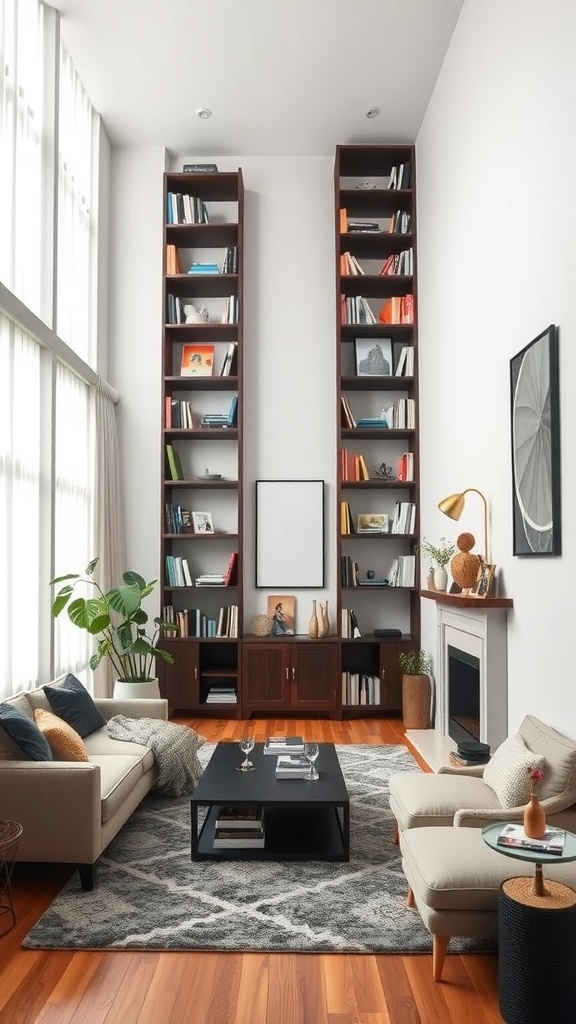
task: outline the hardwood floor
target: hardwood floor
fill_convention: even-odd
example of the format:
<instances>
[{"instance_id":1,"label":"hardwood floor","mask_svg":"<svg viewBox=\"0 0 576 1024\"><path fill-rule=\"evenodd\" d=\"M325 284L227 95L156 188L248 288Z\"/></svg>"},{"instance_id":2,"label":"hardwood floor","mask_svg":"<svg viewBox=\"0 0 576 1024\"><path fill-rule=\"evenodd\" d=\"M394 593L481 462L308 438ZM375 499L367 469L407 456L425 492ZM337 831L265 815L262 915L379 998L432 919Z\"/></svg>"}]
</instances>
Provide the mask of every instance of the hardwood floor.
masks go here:
<instances>
[{"instance_id":1,"label":"hardwood floor","mask_svg":"<svg viewBox=\"0 0 576 1024\"><path fill-rule=\"evenodd\" d=\"M17 926L0 940L0 1024L460 1024L465 1020L480 1024L503 1024L498 1008L496 955L448 955L441 984L431 980L431 955L255 954L30 951L20 949L21 940L51 901L69 874L66 869L21 865L14 874L13 893L17 916ZM298 720L297 729L306 738L338 743L405 743L401 721L366 719L338 722ZM209 741L240 740L245 724L237 721L179 718L191 725ZM257 741L295 729L294 720L259 720L249 723Z\"/></svg>"}]
</instances>

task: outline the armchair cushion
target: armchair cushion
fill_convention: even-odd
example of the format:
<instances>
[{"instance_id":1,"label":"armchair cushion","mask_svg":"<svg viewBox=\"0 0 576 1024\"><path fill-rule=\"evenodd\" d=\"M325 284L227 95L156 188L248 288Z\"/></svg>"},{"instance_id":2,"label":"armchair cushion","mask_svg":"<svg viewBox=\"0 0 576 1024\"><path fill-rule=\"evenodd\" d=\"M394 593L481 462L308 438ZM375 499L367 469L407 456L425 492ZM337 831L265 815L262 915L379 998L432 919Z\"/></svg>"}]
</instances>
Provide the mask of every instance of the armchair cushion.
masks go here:
<instances>
[{"instance_id":1,"label":"armchair cushion","mask_svg":"<svg viewBox=\"0 0 576 1024\"><path fill-rule=\"evenodd\" d=\"M53 754L47 740L35 722L15 706L6 703L0 705L0 725L8 736L17 746L21 757L22 753L32 760L37 761L53 761Z\"/></svg>"},{"instance_id":2,"label":"armchair cushion","mask_svg":"<svg viewBox=\"0 0 576 1024\"><path fill-rule=\"evenodd\" d=\"M543 755L545 759L544 776L538 790L541 802L554 798L561 798L562 806L566 807L576 803L576 743L533 716L526 716L522 722L519 731L529 748L536 753Z\"/></svg>"},{"instance_id":3,"label":"armchair cushion","mask_svg":"<svg viewBox=\"0 0 576 1024\"><path fill-rule=\"evenodd\" d=\"M74 675L68 674L62 686L45 685L43 689L52 710L57 716L66 722L83 738L106 725L106 721L94 702L89 692Z\"/></svg>"},{"instance_id":4,"label":"armchair cushion","mask_svg":"<svg viewBox=\"0 0 576 1024\"><path fill-rule=\"evenodd\" d=\"M484 769L483 778L484 782L493 789L502 808L516 807L527 802L530 792L530 779L529 772L531 768L545 769L545 757L529 749L521 735L517 733L505 740L496 750ZM467 806L473 806L469 801Z\"/></svg>"},{"instance_id":5,"label":"armchair cushion","mask_svg":"<svg viewBox=\"0 0 576 1024\"><path fill-rule=\"evenodd\" d=\"M45 736L53 753L57 759L74 762L84 761L89 762L89 755L81 738L72 727L52 713L39 708L34 711L34 715L39 728Z\"/></svg>"}]
</instances>

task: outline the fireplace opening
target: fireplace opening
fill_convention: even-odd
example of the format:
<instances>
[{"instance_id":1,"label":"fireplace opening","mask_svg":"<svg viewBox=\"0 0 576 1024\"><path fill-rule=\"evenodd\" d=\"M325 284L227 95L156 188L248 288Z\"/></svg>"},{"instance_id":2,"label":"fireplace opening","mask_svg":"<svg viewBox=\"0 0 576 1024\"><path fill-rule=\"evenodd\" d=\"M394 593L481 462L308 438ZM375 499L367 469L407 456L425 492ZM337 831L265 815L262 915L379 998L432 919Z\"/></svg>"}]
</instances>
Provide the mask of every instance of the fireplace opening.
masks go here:
<instances>
[{"instance_id":1,"label":"fireplace opening","mask_svg":"<svg viewBox=\"0 0 576 1024\"><path fill-rule=\"evenodd\" d=\"M480 740L480 662L478 658L450 645L447 645L448 661L448 732L451 738L457 742Z\"/></svg>"}]
</instances>

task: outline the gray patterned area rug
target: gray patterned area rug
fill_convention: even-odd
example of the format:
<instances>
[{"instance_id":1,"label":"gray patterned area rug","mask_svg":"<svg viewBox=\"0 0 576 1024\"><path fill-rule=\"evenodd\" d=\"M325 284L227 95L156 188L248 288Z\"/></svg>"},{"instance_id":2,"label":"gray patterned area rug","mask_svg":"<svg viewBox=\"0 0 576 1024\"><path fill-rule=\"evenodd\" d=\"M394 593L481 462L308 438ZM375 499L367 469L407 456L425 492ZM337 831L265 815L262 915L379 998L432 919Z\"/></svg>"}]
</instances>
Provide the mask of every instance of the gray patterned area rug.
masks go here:
<instances>
[{"instance_id":1,"label":"gray patterned area rug","mask_svg":"<svg viewBox=\"0 0 576 1024\"><path fill-rule=\"evenodd\" d=\"M350 797L351 858L348 863L314 862L190 861L190 798L170 799L149 794L100 859L93 893L82 892L76 872L22 943L25 948L273 951L334 952L407 952L431 950L431 939L416 911L405 908L406 888L398 847L392 844L394 821L388 805L388 778L391 773L418 769L405 747L388 745L342 745L336 747ZM486 948L471 940L452 940L451 950ZM215 746L206 744L198 753L205 765Z\"/></svg>"}]
</instances>

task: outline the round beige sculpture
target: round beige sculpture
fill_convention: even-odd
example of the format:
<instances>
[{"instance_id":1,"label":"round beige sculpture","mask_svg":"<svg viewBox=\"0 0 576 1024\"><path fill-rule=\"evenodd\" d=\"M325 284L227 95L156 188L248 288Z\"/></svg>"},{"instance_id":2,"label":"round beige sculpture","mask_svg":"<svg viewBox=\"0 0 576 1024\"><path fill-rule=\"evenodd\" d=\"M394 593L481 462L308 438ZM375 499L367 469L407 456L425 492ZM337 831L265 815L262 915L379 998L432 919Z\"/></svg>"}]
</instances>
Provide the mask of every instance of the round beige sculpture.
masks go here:
<instances>
[{"instance_id":1,"label":"round beige sculpture","mask_svg":"<svg viewBox=\"0 0 576 1024\"><path fill-rule=\"evenodd\" d=\"M458 551L453 557L450 564L450 568L453 580L464 591L470 590L474 585L478 576L480 565L480 556L471 553L471 549L475 544L475 537L470 533L461 533L456 540Z\"/></svg>"},{"instance_id":2,"label":"round beige sculpture","mask_svg":"<svg viewBox=\"0 0 576 1024\"><path fill-rule=\"evenodd\" d=\"M257 636L265 636L270 634L272 629L272 621L271 617L265 614L255 614L251 620L251 626L253 634Z\"/></svg>"}]
</instances>

